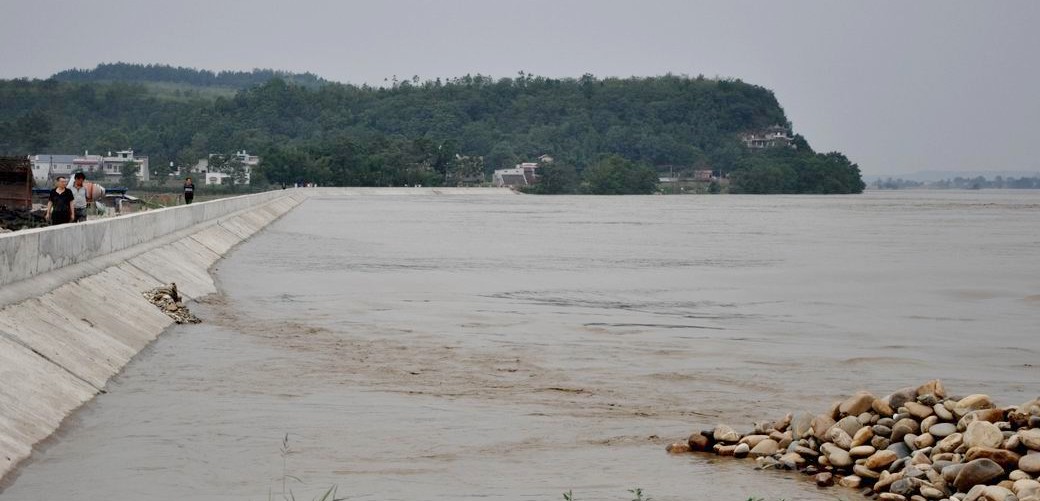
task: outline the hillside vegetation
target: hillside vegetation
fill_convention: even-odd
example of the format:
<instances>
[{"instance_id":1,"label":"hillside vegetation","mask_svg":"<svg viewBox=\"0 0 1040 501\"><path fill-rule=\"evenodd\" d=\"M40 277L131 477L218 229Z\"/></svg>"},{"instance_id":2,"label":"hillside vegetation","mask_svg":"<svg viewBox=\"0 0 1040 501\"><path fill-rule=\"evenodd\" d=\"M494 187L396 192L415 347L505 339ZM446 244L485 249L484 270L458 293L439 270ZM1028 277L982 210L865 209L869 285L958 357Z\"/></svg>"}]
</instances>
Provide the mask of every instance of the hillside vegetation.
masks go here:
<instances>
[{"instance_id":1,"label":"hillside vegetation","mask_svg":"<svg viewBox=\"0 0 1040 501\"><path fill-rule=\"evenodd\" d=\"M124 65L93 72L92 76L122 76L120 82L84 82L78 69L60 73L55 79L0 81L0 154L118 150L129 146L150 157L154 172L173 162L183 166L211 154L245 149L263 155L262 177L279 184L304 180L324 184L383 186L387 185L455 183L481 170L488 172L547 154L555 156L558 168L582 177L587 169L605 162L614 167L657 171L711 169L731 177L733 192L762 193L855 193L863 190L858 168L839 153L815 154L803 137L795 136L796 149L783 148L753 152L743 146L739 134L789 122L771 90L739 81L667 75L647 78L597 78L555 79L527 75L498 79L478 75L433 81L407 80L378 88L320 81L322 85L303 85L276 78L242 88L231 96L197 91L211 86L192 83L192 74L204 82L249 82L237 76L163 67L140 67L137 75ZM645 180L647 176L620 174L621 178Z\"/></svg>"}]
</instances>

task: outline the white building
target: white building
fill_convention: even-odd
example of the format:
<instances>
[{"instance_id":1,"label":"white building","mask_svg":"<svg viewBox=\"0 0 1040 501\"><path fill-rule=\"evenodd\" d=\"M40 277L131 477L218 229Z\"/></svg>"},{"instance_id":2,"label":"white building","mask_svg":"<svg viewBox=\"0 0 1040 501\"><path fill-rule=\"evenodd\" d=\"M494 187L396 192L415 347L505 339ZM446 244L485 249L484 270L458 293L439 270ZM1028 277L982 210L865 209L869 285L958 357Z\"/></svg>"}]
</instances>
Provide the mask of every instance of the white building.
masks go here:
<instances>
[{"instance_id":1,"label":"white building","mask_svg":"<svg viewBox=\"0 0 1040 501\"><path fill-rule=\"evenodd\" d=\"M234 182L230 173L216 170L211 171L209 165L212 158L218 156L218 154L210 154L208 158L199 160L189 171L200 176L207 185L213 185L230 184ZM231 160L236 160L241 163L244 169L244 182L241 184L251 184L251 178L252 170L258 166L260 161L260 157L256 155L250 155L244 149L233 154Z\"/></svg>"},{"instance_id":2,"label":"white building","mask_svg":"<svg viewBox=\"0 0 1040 501\"><path fill-rule=\"evenodd\" d=\"M764 149L782 147L794 147L793 142L793 137L790 136L787 128L779 125L775 125L769 127L764 130L747 133L742 135L741 138L747 148L752 149Z\"/></svg>"},{"instance_id":3,"label":"white building","mask_svg":"<svg viewBox=\"0 0 1040 501\"><path fill-rule=\"evenodd\" d=\"M148 157L135 155L132 149L127 150L117 151L114 155L110 152L106 155L91 155L87 150L83 155L49 154L41 154L30 156L35 182L39 185L51 185L51 180L59 176L71 177L76 171L85 173L102 172L108 181L118 181L122 176L122 167L129 162L137 167L136 177L141 181L149 181Z\"/></svg>"},{"instance_id":4,"label":"white building","mask_svg":"<svg viewBox=\"0 0 1040 501\"><path fill-rule=\"evenodd\" d=\"M519 166L511 169L498 169L494 171L493 180L493 185L496 187L513 187L526 186L529 184L523 168Z\"/></svg>"},{"instance_id":5,"label":"white building","mask_svg":"<svg viewBox=\"0 0 1040 501\"><path fill-rule=\"evenodd\" d=\"M74 163L75 155L58 154L38 154L28 157L31 163L34 180L37 186L50 186L52 179L61 176L69 177L73 171L75 165Z\"/></svg>"}]
</instances>

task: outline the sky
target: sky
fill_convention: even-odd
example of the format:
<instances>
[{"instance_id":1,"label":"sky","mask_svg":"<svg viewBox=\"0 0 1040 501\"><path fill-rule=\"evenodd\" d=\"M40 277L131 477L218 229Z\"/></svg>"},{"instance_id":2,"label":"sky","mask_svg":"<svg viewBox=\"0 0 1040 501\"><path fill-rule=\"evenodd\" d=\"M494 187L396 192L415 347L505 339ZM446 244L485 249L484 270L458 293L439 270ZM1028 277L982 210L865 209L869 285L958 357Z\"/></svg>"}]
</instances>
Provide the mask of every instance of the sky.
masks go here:
<instances>
[{"instance_id":1,"label":"sky","mask_svg":"<svg viewBox=\"0 0 1040 501\"><path fill-rule=\"evenodd\" d=\"M923 170L1040 172L1040 155L1035 147L1040 121L1040 0L973 1L943 0L901 1L787 0L782 1L602 0L202 0L0 0L0 78L45 78L66 68L91 68L103 62L157 63L219 71L265 68L314 73L330 80L378 85L389 77L430 79L476 74L507 77L522 71L548 77L681 75L734 78L772 89L793 125L817 151L842 151L868 175L909 173Z\"/></svg>"}]
</instances>

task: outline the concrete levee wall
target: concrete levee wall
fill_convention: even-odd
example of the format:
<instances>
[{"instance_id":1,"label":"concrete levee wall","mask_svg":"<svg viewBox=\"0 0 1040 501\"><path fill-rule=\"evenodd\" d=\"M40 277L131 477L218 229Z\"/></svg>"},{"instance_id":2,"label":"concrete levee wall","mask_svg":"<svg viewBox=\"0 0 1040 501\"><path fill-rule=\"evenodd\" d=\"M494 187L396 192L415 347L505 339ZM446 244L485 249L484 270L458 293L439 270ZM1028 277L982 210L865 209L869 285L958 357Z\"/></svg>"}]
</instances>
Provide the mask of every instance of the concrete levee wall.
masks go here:
<instances>
[{"instance_id":1,"label":"concrete levee wall","mask_svg":"<svg viewBox=\"0 0 1040 501\"><path fill-rule=\"evenodd\" d=\"M299 190L286 190L243 196L70 225L0 235L0 464L0 480L31 453L34 445L51 435L71 412L94 397L135 355L174 322L144 298L141 292L173 281L181 293L191 300L217 291L208 269L233 247L296 206L310 194Z\"/></svg>"},{"instance_id":2,"label":"concrete levee wall","mask_svg":"<svg viewBox=\"0 0 1040 501\"><path fill-rule=\"evenodd\" d=\"M250 207L254 207L276 199L291 196L302 196L299 190L263 192L262 193L222 199L190 205L141 212L121 217L92 220L84 223L56 228L52 227L26 230L0 236L0 287L50 271L152 241L159 237L223 217Z\"/></svg>"}]
</instances>

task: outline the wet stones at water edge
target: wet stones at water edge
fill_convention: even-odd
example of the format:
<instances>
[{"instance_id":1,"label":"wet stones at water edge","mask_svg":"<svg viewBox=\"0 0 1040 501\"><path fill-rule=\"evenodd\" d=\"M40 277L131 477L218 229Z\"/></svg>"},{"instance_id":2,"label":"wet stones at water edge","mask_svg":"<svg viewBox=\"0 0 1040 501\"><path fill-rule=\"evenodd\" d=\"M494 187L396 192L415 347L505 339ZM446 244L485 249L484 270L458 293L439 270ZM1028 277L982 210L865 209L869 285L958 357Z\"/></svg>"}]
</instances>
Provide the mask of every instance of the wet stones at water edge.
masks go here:
<instances>
[{"instance_id":1,"label":"wet stones at water edge","mask_svg":"<svg viewBox=\"0 0 1040 501\"><path fill-rule=\"evenodd\" d=\"M725 424L693 434L687 441L668 445L669 453L707 452L723 456L754 457L757 469L793 469L812 476L819 486L837 485L862 490L865 495L892 501L1040 501L1040 397L1016 406L998 407L989 396L980 394L958 397L949 395L940 380L930 381L921 386L904 388L880 399L865 390L833 404L827 412L817 415L808 413L790 414L777 421L756 423L752 432L744 434Z\"/></svg>"},{"instance_id":2,"label":"wet stones at water edge","mask_svg":"<svg viewBox=\"0 0 1040 501\"><path fill-rule=\"evenodd\" d=\"M146 291L142 294L148 301L157 306L168 316L174 320L177 324L192 323L201 323L200 319L193 315L180 299L175 282Z\"/></svg>"}]
</instances>

